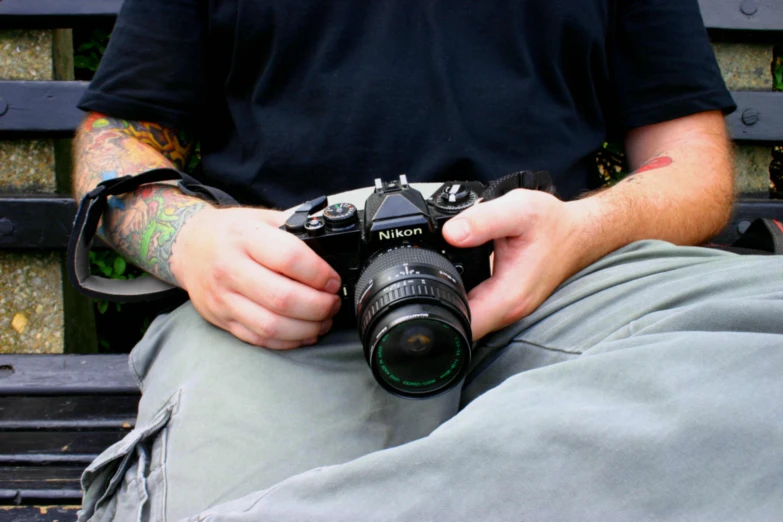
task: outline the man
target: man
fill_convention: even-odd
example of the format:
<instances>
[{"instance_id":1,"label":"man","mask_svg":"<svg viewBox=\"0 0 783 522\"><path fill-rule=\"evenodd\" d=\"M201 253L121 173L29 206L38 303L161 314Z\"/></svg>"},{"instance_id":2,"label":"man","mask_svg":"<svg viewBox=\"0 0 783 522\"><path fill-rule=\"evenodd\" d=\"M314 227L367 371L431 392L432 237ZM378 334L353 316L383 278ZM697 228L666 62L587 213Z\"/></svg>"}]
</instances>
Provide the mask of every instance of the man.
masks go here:
<instances>
[{"instance_id":1,"label":"man","mask_svg":"<svg viewBox=\"0 0 783 522\"><path fill-rule=\"evenodd\" d=\"M161 167L183 168L197 136L203 157L203 182L224 189L245 205L241 208L215 208L166 184L149 185L114 201L102 224L106 239L141 268L188 291L190 302L156 321L129 358L143 392L135 432L100 456L84 473L84 520L151 520L363 520L768 519L782 508L779 404L783 337L783 267L779 259L736 256L706 249L673 246L701 244L725 225L733 198L732 161L722 113L734 108L711 53L695 0L555 2L399 2L235 0L223 2L126 0L101 68L80 106L90 112L76 138L75 186L80 196L104 179ZM411 182L495 178L521 169L550 170L562 200L541 192L519 190L467 210L447 223L442 234L455 248L495 241L494 275L469 293L475 349L473 367L462 387L430 400L408 401L391 396L373 381L354 331L332 331L331 319L340 308L338 274L299 240L280 229L285 209L316 195L360 187L407 172ZM610 189L591 193L592 154L609 137L622 137L634 175Z\"/></svg>"}]
</instances>

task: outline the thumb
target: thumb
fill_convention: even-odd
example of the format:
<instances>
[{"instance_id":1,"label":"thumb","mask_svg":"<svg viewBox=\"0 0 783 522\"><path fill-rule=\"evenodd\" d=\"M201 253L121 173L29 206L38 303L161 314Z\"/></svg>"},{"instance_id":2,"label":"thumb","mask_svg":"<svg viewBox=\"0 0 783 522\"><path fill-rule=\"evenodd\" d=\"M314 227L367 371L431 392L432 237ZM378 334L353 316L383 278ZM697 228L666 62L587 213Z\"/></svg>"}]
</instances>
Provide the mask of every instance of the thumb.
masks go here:
<instances>
[{"instance_id":1,"label":"thumb","mask_svg":"<svg viewBox=\"0 0 783 522\"><path fill-rule=\"evenodd\" d=\"M514 296L510 294L507 282L505 287L498 278L490 278L473 289L469 295L469 301L471 313L471 326L474 341L477 341L489 333L497 330L509 323L509 311L515 307Z\"/></svg>"},{"instance_id":2,"label":"thumb","mask_svg":"<svg viewBox=\"0 0 783 522\"><path fill-rule=\"evenodd\" d=\"M498 238L515 236L521 234L523 229L525 203L528 197L524 192L532 192L525 190L515 190L497 199L477 204L446 222L443 228L443 235L447 242L454 246L463 248L477 246Z\"/></svg>"}]
</instances>

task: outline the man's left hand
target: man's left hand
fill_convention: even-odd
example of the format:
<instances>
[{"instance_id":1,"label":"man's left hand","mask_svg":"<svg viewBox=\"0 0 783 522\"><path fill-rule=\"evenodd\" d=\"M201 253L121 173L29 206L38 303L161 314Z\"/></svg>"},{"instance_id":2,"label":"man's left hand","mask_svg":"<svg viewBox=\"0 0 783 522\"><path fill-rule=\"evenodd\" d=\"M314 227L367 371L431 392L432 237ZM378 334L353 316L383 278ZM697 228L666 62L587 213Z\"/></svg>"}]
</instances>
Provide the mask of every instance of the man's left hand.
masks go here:
<instances>
[{"instance_id":1,"label":"man's left hand","mask_svg":"<svg viewBox=\"0 0 783 522\"><path fill-rule=\"evenodd\" d=\"M478 204L447 221L442 234L451 245L462 248L477 246L494 239L494 260L492 276L468 293L472 318L473 339L477 340L488 334L511 324L528 315L549 297L560 284L587 264L584 255L583 229L576 208L545 192L517 189L495 200Z\"/></svg>"}]
</instances>

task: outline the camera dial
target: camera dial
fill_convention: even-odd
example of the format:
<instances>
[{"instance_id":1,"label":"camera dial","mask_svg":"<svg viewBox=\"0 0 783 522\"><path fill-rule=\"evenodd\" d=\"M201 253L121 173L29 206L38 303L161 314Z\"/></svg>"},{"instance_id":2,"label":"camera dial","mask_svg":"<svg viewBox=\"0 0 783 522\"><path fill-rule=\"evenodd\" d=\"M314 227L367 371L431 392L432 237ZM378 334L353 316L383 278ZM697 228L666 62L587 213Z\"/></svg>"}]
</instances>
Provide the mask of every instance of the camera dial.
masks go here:
<instances>
[{"instance_id":1,"label":"camera dial","mask_svg":"<svg viewBox=\"0 0 783 522\"><path fill-rule=\"evenodd\" d=\"M336 203L325 208L323 212L323 217L327 226L333 229L339 229L351 226L358 222L359 220L357 208L352 203Z\"/></svg>"},{"instance_id":2,"label":"camera dial","mask_svg":"<svg viewBox=\"0 0 783 522\"><path fill-rule=\"evenodd\" d=\"M467 185L460 183L453 183L445 186L441 192L434 199L433 203L438 210L448 213L456 213L471 207L477 200L477 195Z\"/></svg>"}]
</instances>

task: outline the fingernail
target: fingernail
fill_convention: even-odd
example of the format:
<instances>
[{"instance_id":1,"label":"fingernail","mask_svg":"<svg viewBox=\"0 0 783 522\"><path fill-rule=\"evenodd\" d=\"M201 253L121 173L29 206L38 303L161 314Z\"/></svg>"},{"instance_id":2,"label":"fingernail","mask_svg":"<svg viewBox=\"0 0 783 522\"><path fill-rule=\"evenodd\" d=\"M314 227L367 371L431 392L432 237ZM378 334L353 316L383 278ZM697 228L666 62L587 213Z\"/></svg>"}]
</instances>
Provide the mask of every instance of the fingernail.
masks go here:
<instances>
[{"instance_id":1,"label":"fingernail","mask_svg":"<svg viewBox=\"0 0 783 522\"><path fill-rule=\"evenodd\" d=\"M327 320L322 323L319 331L319 335L323 335L327 333L331 327L332 326L332 322L331 320Z\"/></svg>"},{"instance_id":2,"label":"fingernail","mask_svg":"<svg viewBox=\"0 0 783 522\"><path fill-rule=\"evenodd\" d=\"M470 233L470 229L468 223L463 219L451 219L446 225L448 228L448 233L451 238L456 241L461 242L465 240L469 237Z\"/></svg>"},{"instance_id":3,"label":"fingernail","mask_svg":"<svg viewBox=\"0 0 783 522\"><path fill-rule=\"evenodd\" d=\"M307 339L303 341L302 340L302 345L304 345L304 346L316 344L318 339L317 337L312 337L314 338Z\"/></svg>"},{"instance_id":4,"label":"fingernail","mask_svg":"<svg viewBox=\"0 0 783 522\"><path fill-rule=\"evenodd\" d=\"M332 316L336 315L339 311L341 307L341 300L337 299L333 305L330 312L330 316Z\"/></svg>"},{"instance_id":5,"label":"fingernail","mask_svg":"<svg viewBox=\"0 0 783 522\"><path fill-rule=\"evenodd\" d=\"M325 291L329 293L336 293L340 288L340 281L336 279L330 279L326 285L325 287Z\"/></svg>"}]
</instances>

